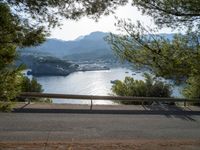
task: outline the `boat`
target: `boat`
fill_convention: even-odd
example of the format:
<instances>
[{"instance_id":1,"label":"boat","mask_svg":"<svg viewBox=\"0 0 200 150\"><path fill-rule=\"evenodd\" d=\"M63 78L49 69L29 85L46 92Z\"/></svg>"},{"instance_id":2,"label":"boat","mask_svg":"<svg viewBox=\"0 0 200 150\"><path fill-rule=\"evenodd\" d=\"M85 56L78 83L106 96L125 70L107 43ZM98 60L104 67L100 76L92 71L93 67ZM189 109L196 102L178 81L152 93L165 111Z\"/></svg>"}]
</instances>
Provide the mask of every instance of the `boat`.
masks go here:
<instances>
[{"instance_id":1,"label":"boat","mask_svg":"<svg viewBox=\"0 0 200 150\"><path fill-rule=\"evenodd\" d=\"M119 80L111 80L110 83L114 84Z\"/></svg>"}]
</instances>

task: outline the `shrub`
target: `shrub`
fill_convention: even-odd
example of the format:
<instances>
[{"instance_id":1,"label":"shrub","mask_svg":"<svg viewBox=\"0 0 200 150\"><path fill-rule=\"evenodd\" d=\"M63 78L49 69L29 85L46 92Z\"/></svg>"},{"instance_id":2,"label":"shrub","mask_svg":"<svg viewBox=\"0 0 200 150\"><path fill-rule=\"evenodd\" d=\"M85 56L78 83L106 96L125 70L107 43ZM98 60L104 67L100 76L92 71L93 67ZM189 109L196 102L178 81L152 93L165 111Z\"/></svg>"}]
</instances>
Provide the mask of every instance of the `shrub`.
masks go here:
<instances>
[{"instance_id":1,"label":"shrub","mask_svg":"<svg viewBox=\"0 0 200 150\"><path fill-rule=\"evenodd\" d=\"M144 75L145 79L144 81L140 80L134 80L134 78L130 77L126 77L124 81L116 81L112 87L112 92L117 95L120 96L125 96L144 97L171 97L171 86L157 79L146 73ZM120 101L120 103L125 104L141 104L141 102L125 101ZM151 104L149 102L145 102L144 104Z\"/></svg>"},{"instance_id":2,"label":"shrub","mask_svg":"<svg viewBox=\"0 0 200 150\"><path fill-rule=\"evenodd\" d=\"M200 99L200 83L199 85L200 81L200 76L193 76L191 77L187 80L187 84L183 90L183 94L186 98L193 99ZM200 102L196 103L192 103L190 104L196 105L200 105Z\"/></svg>"},{"instance_id":3,"label":"shrub","mask_svg":"<svg viewBox=\"0 0 200 150\"><path fill-rule=\"evenodd\" d=\"M21 92L36 92L40 93L43 92L42 85L37 82L36 78L29 79L28 77L23 77L21 85ZM19 98L18 101L28 101L43 102L52 103L52 100L47 98Z\"/></svg>"},{"instance_id":4,"label":"shrub","mask_svg":"<svg viewBox=\"0 0 200 150\"><path fill-rule=\"evenodd\" d=\"M11 102L0 102L0 111L3 112L11 112L13 107L13 103Z\"/></svg>"},{"instance_id":5,"label":"shrub","mask_svg":"<svg viewBox=\"0 0 200 150\"><path fill-rule=\"evenodd\" d=\"M21 86L21 91L24 92L43 92L42 85L39 84L35 78L30 79L27 77L23 77L22 83Z\"/></svg>"},{"instance_id":6,"label":"shrub","mask_svg":"<svg viewBox=\"0 0 200 150\"><path fill-rule=\"evenodd\" d=\"M7 111L11 111L12 101L17 97L15 96L19 95L20 91L21 78L22 76L20 72L21 72L21 68L12 68L14 67L7 68L3 68L3 70L0 66L0 111L7 112ZM0 63L1 65L1 61Z\"/></svg>"}]
</instances>

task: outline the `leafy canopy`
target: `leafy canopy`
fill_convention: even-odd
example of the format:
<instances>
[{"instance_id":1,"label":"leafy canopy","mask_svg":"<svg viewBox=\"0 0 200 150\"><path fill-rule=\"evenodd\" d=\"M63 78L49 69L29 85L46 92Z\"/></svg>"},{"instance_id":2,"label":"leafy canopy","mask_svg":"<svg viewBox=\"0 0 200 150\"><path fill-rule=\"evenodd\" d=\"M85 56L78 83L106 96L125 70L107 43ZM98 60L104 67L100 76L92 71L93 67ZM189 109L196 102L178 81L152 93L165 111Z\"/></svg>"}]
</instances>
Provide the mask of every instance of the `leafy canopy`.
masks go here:
<instances>
[{"instance_id":1,"label":"leafy canopy","mask_svg":"<svg viewBox=\"0 0 200 150\"><path fill-rule=\"evenodd\" d=\"M3 2L9 6L12 10L13 14L20 16L24 21L28 22L28 24L33 24L37 25L37 23L42 23L47 24L52 27L59 24L60 19L64 18L65 19L78 19L81 17L86 16L97 19L98 18L102 15L108 15L108 14L113 12L113 11L118 5L122 5L126 4L129 0L111 0L113 1L105 0L4 0Z\"/></svg>"},{"instance_id":2,"label":"leafy canopy","mask_svg":"<svg viewBox=\"0 0 200 150\"><path fill-rule=\"evenodd\" d=\"M148 15L148 16L152 16L156 24L160 27L171 27L175 28L183 26L188 27L196 27L200 28L200 23L199 25L200 17L200 10L199 5L200 7L200 1L198 0L133 0L133 5L137 6L141 11L142 9L142 13Z\"/></svg>"},{"instance_id":3,"label":"leafy canopy","mask_svg":"<svg viewBox=\"0 0 200 150\"><path fill-rule=\"evenodd\" d=\"M176 34L171 40L161 35L153 34L153 32L146 34L147 29L143 27L139 22L137 26L130 23L125 22L121 20L118 25L118 27L123 28L127 35L116 35L112 34L108 39L117 55L123 59L127 60L132 63L137 65L139 67L147 68L151 70L156 76L160 76L169 79L174 79L177 81L183 81L192 75L200 75L200 66L199 62L200 58L200 41L199 37L200 35L198 32L194 32L188 31L186 35Z\"/></svg>"},{"instance_id":4,"label":"leafy canopy","mask_svg":"<svg viewBox=\"0 0 200 150\"><path fill-rule=\"evenodd\" d=\"M27 25L26 26L21 24L19 20L20 20L18 16L14 16L11 11L9 7L5 4L0 2L0 53L0 100L3 101L7 101L11 100L16 97L16 95L20 92L21 74L20 72L22 71L23 67L21 66L17 68L16 69L13 65L14 61L17 56L16 49L17 47L21 47L33 45L37 45L42 42L44 41L45 34L44 33L40 34L39 35L37 31L41 29L34 29Z\"/></svg>"}]
</instances>

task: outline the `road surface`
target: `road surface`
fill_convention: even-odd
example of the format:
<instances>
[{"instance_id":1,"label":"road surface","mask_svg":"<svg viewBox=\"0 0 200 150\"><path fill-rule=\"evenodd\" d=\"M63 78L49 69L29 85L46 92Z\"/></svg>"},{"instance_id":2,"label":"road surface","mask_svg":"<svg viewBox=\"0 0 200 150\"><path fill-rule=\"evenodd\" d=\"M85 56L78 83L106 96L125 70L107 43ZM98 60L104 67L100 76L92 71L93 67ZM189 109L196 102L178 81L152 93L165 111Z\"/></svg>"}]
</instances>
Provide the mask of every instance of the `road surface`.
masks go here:
<instances>
[{"instance_id":1,"label":"road surface","mask_svg":"<svg viewBox=\"0 0 200 150\"><path fill-rule=\"evenodd\" d=\"M192 149L199 148L200 144L200 110L198 107L185 109L179 108L167 109L162 107L143 108L140 106L125 107L114 106L110 107L102 106L97 106L91 111L83 107L80 109L73 109L67 110L59 108L60 109L35 109L40 107L31 106L21 109L17 109L16 112L10 113L0 113L0 143L14 143L33 142L37 143L68 142L77 143L75 142L120 141L160 141L189 141L194 142Z\"/></svg>"}]
</instances>

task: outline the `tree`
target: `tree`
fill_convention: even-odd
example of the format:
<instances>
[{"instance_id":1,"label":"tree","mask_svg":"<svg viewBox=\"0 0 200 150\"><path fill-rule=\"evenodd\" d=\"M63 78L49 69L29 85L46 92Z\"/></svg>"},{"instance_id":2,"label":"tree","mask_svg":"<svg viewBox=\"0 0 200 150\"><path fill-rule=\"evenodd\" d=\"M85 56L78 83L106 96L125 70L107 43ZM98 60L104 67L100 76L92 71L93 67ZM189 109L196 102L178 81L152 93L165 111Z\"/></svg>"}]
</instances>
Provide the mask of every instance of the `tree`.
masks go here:
<instances>
[{"instance_id":1,"label":"tree","mask_svg":"<svg viewBox=\"0 0 200 150\"><path fill-rule=\"evenodd\" d=\"M183 95L189 98L198 98L199 100L200 96L200 86L199 81L200 83L200 77L198 74L197 76L193 76L189 77L188 81L187 79L187 84L184 90L183 91Z\"/></svg>"},{"instance_id":2,"label":"tree","mask_svg":"<svg viewBox=\"0 0 200 150\"><path fill-rule=\"evenodd\" d=\"M200 7L200 1L198 0L133 0L133 5L137 6L141 11L142 9L142 13L153 17L156 24L160 27L165 27L163 26L171 27L175 28L183 26L183 25L187 27L196 27L200 28L200 10L199 5Z\"/></svg>"},{"instance_id":3,"label":"tree","mask_svg":"<svg viewBox=\"0 0 200 150\"><path fill-rule=\"evenodd\" d=\"M178 83L184 82L186 85L184 92L183 90L184 95L190 98L196 98L200 97L199 92L193 92L191 89L195 89L198 91L200 87L196 85L194 81L198 81L200 74L200 33L198 29L200 25L200 16L199 1L184 1L180 0L176 1L165 0L161 1L139 0L134 0L133 4L135 4L138 8L142 9L143 13L154 17L155 23L160 27L169 26L167 27L178 28L184 27L188 31L184 34L175 34L171 40L166 38L161 35L157 35L156 33L159 29L152 29L148 27L145 27L139 22L136 24L131 23L131 21L119 20L116 26L126 33L126 35L116 35L112 34L108 39L117 55L124 59L141 67L149 68L148 69L157 76L175 80Z\"/></svg>"},{"instance_id":4,"label":"tree","mask_svg":"<svg viewBox=\"0 0 200 150\"><path fill-rule=\"evenodd\" d=\"M21 17L20 19L24 21L30 25L30 24L35 25L37 25L37 23L43 23L48 24L49 28L59 24L59 22L62 18L67 19L78 19L81 17L86 16L97 19L98 18L102 15L108 15L108 14L113 12L113 11L118 5L122 5L126 4L129 0L114 0L110 1L106 0L57 0L39 0L35 1L31 0L4 0L3 2L7 5L13 10L13 14Z\"/></svg>"},{"instance_id":5,"label":"tree","mask_svg":"<svg viewBox=\"0 0 200 150\"><path fill-rule=\"evenodd\" d=\"M115 84L112 87L112 92L120 96L126 96L145 97L170 97L171 95L171 86L157 79L146 73L144 75L145 80L144 81L140 80L134 80L134 78L130 77L126 77L124 81L117 80ZM141 104L141 102L136 102L120 101L121 103L126 104Z\"/></svg>"},{"instance_id":6,"label":"tree","mask_svg":"<svg viewBox=\"0 0 200 150\"><path fill-rule=\"evenodd\" d=\"M45 37L45 33L38 34L42 28L40 29L36 29L32 28L28 25L24 25L20 23L20 20L18 16L14 16L11 12L10 8L5 4L4 3L0 3L0 23L1 21L0 28L0 100L3 101L9 101L15 98L16 96L20 91L21 76L22 76L20 72L22 71L23 67L21 66L17 68L14 67L13 64L14 61L17 56L16 49L17 47L21 47L33 45L37 45L43 42Z\"/></svg>"},{"instance_id":7,"label":"tree","mask_svg":"<svg viewBox=\"0 0 200 150\"><path fill-rule=\"evenodd\" d=\"M118 26L125 28L123 29L128 32L128 35L122 36L112 34L109 40L114 50L118 56L129 61L130 62L135 64L139 67L145 67L151 70L156 76L160 76L169 79L174 79L177 81L183 81L193 74L194 75L199 75L200 73L199 61L200 57L200 47L199 42L200 44L199 34L192 32L188 32L184 35L179 34L175 35L172 40L167 39L161 35L152 34L152 32L147 35L145 33L146 29L139 23L137 27L131 24L127 24L127 22L119 22L122 23Z\"/></svg>"}]
</instances>

